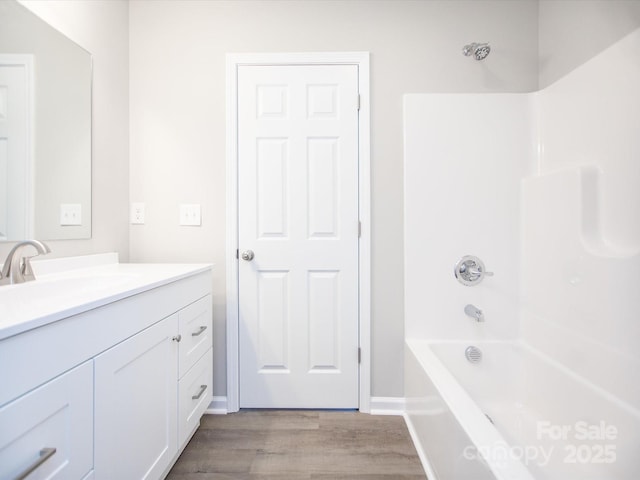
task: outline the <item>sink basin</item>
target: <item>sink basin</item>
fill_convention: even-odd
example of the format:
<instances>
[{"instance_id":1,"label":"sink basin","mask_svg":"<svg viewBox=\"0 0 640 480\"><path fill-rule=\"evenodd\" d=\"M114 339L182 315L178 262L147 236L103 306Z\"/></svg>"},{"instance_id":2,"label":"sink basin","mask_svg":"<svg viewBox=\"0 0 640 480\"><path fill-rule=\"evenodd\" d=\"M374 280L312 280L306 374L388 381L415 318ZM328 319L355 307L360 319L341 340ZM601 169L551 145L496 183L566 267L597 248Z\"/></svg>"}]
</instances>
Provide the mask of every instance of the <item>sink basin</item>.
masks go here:
<instances>
[{"instance_id":1,"label":"sink basin","mask_svg":"<svg viewBox=\"0 0 640 480\"><path fill-rule=\"evenodd\" d=\"M113 272L94 272L85 274L63 275L49 275L25 283L0 286L0 325L6 320L24 317L37 317L47 312L59 310L63 311L75 305L88 303L126 291L129 286L135 286L138 275L129 273Z\"/></svg>"},{"instance_id":2,"label":"sink basin","mask_svg":"<svg viewBox=\"0 0 640 480\"><path fill-rule=\"evenodd\" d=\"M62 277L58 276L52 277L45 277L32 281L19 284L7 285L0 287L0 301L7 296L14 298L18 296L28 298L34 300L45 296L58 298L62 296L66 297L90 294L92 292L100 292L125 285L138 277L133 274L111 273L100 274L92 273L91 275Z\"/></svg>"},{"instance_id":3,"label":"sink basin","mask_svg":"<svg viewBox=\"0 0 640 480\"><path fill-rule=\"evenodd\" d=\"M38 270L34 261L36 280L20 284L0 286L0 340L71 316L76 315L149 290L197 273L210 270L210 265L200 264L119 264L113 254L99 254L94 256L57 259L39 262Z\"/></svg>"}]
</instances>

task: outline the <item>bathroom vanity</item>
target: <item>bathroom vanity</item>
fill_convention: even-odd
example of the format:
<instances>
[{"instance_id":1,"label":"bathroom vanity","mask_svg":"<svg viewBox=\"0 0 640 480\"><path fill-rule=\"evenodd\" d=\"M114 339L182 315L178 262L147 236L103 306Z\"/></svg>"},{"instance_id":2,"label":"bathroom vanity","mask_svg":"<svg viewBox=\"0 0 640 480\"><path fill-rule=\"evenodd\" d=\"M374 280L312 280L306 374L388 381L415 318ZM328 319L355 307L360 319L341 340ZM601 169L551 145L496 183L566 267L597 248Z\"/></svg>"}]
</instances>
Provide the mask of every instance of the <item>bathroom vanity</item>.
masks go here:
<instances>
[{"instance_id":1,"label":"bathroom vanity","mask_svg":"<svg viewBox=\"0 0 640 480\"><path fill-rule=\"evenodd\" d=\"M0 287L0 479L20 479L32 467L43 478L114 480L118 479L160 479L165 476L192 435L211 400L212 360L211 265L117 264L97 255L99 265L40 276L32 283Z\"/></svg>"}]
</instances>

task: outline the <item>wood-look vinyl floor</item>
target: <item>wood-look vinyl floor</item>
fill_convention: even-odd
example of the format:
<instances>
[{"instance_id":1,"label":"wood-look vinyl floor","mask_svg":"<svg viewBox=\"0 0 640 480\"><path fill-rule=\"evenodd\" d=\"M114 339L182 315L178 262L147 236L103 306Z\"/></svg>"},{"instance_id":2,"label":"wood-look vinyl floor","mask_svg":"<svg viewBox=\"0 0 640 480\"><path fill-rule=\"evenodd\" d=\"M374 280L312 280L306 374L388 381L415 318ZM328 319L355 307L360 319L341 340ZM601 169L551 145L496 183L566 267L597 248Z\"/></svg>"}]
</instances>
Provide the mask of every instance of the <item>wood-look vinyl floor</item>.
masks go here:
<instances>
[{"instance_id":1,"label":"wood-look vinyl floor","mask_svg":"<svg viewBox=\"0 0 640 480\"><path fill-rule=\"evenodd\" d=\"M205 415L198 429L169 474L166 480L426 480L424 472L402 417L392 416L373 416L352 411L264 410L242 410L238 413L226 415Z\"/></svg>"}]
</instances>

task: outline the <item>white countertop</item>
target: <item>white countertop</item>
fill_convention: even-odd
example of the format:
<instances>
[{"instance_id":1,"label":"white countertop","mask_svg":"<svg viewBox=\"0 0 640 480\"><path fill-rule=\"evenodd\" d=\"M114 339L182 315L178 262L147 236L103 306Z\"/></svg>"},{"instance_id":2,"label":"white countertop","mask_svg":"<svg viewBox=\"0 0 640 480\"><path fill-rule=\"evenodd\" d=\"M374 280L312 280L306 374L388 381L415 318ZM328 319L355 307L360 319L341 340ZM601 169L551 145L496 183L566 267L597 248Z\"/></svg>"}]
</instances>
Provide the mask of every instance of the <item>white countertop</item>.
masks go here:
<instances>
[{"instance_id":1,"label":"white countertop","mask_svg":"<svg viewBox=\"0 0 640 480\"><path fill-rule=\"evenodd\" d=\"M0 285L0 340L113 302L211 269L212 265L208 264L135 264L117 263L117 254L105 254L37 262L33 262L37 280L16 285Z\"/></svg>"}]
</instances>

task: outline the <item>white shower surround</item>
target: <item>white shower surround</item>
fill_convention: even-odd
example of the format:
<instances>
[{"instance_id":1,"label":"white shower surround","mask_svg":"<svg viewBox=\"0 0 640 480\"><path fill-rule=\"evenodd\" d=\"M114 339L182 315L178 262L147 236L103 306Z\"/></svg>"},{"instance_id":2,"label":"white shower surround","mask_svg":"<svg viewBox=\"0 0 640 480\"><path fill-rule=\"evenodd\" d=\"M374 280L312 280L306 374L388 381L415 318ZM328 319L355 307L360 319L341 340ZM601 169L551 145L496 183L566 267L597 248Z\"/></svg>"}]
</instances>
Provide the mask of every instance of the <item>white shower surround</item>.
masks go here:
<instances>
[{"instance_id":1,"label":"white shower surround","mask_svg":"<svg viewBox=\"0 0 640 480\"><path fill-rule=\"evenodd\" d=\"M516 338L518 334L520 180L534 173L534 118L529 94L417 94L405 96L404 112L405 146L405 338L451 339L468 338ZM473 287L462 286L454 277L454 264L465 255L477 255L495 275L484 279L480 285ZM478 323L464 315L464 306L470 303L483 310L486 322Z\"/></svg>"},{"instance_id":2,"label":"white shower surround","mask_svg":"<svg viewBox=\"0 0 640 480\"><path fill-rule=\"evenodd\" d=\"M541 92L526 94L409 95L405 97L405 322L407 344L448 341L478 342L508 341L540 354L591 389L581 397L582 419L592 426L602 421L618 429L618 435L612 442L619 457L606 468L590 469L578 465L575 471L549 467L536 472L535 478L592 479L631 479L640 464L627 453L640 445L640 394L640 356L634 345L640 338L640 326L633 316L640 308L638 271L640 267L640 189L636 188L640 175L640 91L640 72L634 59L640 58L640 30L634 32ZM540 369L528 369L525 375L535 375L539 421L573 425L577 417L568 415L564 398L572 398L569 383L553 381L554 374L539 375ZM408 420L418 441L440 422L445 412L426 414L420 408L420 385L425 383L423 371L416 371L411 348L407 347L406 391ZM476 287L465 287L454 280L453 264L466 254L478 255L495 275ZM462 453L427 450L421 452L438 479L465 479L463 470L457 470L455 476L437 463ZM487 322L477 323L462 312L468 302L483 310ZM502 432L513 446L533 441ZM523 360L489 351L485 355L498 355L502 364ZM494 469L488 478L516 478ZM493 401L500 402L501 392L495 392ZM466 385L472 395L479 386Z\"/></svg>"}]
</instances>

